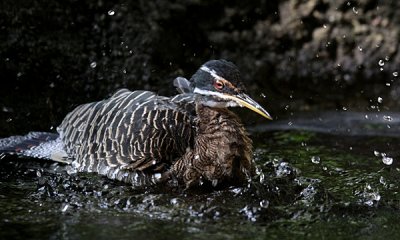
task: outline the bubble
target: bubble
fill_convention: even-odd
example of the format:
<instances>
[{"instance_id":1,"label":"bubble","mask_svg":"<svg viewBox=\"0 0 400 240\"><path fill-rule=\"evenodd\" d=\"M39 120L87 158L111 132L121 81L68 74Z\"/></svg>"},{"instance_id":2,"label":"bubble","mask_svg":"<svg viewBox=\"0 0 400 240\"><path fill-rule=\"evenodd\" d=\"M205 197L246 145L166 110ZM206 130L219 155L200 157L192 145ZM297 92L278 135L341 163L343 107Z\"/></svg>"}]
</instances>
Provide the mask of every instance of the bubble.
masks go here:
<instances>
[{"instance_id":1,"label":"bubble","mask_svg":"<svg viewBox=\"0 0 400 240\"><path fill-rule=\"evenodd\" d=\"M347 111L347 108L345 107L341 108L345 111Z\"/></svg>"},{"instance_id":2,"label":"bubble","mask_svg":"<svg viewBox=\"0 0 400 240\"><path fill-rule=\"evenodd\" d=\"M113 10L109 10L108 13L109 16L113 16L115 13L115 11Z\"/></svg>"},{"instance_id":3,"label":"bubble","mask_svg":"<svg viewBox=\"0 0 400 240\"><path fill-rule=\"evenodd\" d=\"M327 28L327 27L324 23L323 28Z\"/></svg>"},{"instance_id":4,"label":"bubble","mask_svg":"<svg viewBox=\"0 0 400 240\"><path fill-rule=\"evenodd\" d=\"M362 52L363 50L364 49L360 46L358 46L359 51Z\"/></svg>"},{"instance_id":5,"label":"bubble","mask_svg":"<svg viewBox=\"0 0 400 240\"><path fill-rule=\"evenodd\" d=\"M385 63L384 62L381 58L378 63L380 67L381 66L384 66Z\"/></svg>"},{"instance_id":6,"label":"bubble","mask_svg":"<svg viewBox=\"0 0 400 240\"><path fill-rule=\"evenodd\" d=\"M357 11L356 7L353 7L352 9L355 14L358 14L358 9Z\"/></svg>"},{"instance_id":7,"label":"bubble","mask_svg":"<svg viewBox=\"0 0 400 240\"><path fill-rule=\"evenodd\" d=\"M259 95L263 98L266 98L266 95L263 93L262 93Z\"/></svg>"},{"instance_id":8,"label":"bubble","mask_svg":"<svg viewBox=\"0 0 400 240\"><path fill-rule=\"evenodd\" d=\"M318 156L312 156L311 159L312 163L317 164L321 163L320 162L320 157Z\"/></svg>"},{"instance_id":9,"label":"bubble","mask_svg":"<svg viewBox=\"0 0 400 240\"><path fill-rule=\"evenodd\" d=\"M90 62L90 67L92 68L96 68L97 64L96 62L92 62L91 64Z\"/></svg>"},{"instance_id":10,"label":"bubble","mask_svg":"<svg viewBox=\"0 0 400 240\"><path fill-rule=\"evenodd\" d=\"M380 154L380 152L379 152L375 150L374 149L374 154L375 156L379 156Z\"/></svg>"},{"instance_id":11,"label":"bubble","mask_svg":"<svg viewBox=\"0 0 400 240\"><path fill-rule=\"evenodd\" d=\"M396 77L398 76L398 72L393 72L393 76Z\"/></svg>"},{"instance_id":12,"label":"bubble","mask_svg":"<svg viewBox=\"0 0 400 240\"><path fill-rule=\"evenodd\" d=\"M382 97L378 97L377 101L379 102L377 103L382 103L383 102L383 98Z\"/></svg>"}]
</instances>

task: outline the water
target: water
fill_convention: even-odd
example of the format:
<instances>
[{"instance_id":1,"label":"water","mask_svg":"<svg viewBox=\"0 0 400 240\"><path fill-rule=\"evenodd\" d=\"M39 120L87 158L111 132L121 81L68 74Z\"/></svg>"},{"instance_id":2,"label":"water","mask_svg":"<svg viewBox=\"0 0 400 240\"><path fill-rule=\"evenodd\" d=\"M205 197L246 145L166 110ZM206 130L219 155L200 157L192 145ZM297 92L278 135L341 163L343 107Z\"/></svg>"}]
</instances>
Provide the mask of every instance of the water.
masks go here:
<instances>
[{"instance_id":1,"label":"water","mask_svg":"<svg viewBox=\"0 0 400 240\"><path fill-rule=\"evenodd\" d=\"M0 159L0 239L21 238L81 239L90 238L181 239L258 239L345 238L394 239L399 237L400 226L394 223L399 222L400 192L399 186L400 172L398 159L400 155L398 127L399 119L396 113L379 114L344 112L319 114L317 118L310 116L275 121L269 124L250 128L255 148L254 156L257 163L257 175L245 185L216 190L202 189L185 191L177 186L154 186L140 189L90 173L67 173L63 165L29 159L18 159L13 156ZM390 115L393 128L387 132L385 116ZM384 158L391 158L391 164L384 163ZM288 121L294 122L289 127Z\"/></svg>"}]
</instances>

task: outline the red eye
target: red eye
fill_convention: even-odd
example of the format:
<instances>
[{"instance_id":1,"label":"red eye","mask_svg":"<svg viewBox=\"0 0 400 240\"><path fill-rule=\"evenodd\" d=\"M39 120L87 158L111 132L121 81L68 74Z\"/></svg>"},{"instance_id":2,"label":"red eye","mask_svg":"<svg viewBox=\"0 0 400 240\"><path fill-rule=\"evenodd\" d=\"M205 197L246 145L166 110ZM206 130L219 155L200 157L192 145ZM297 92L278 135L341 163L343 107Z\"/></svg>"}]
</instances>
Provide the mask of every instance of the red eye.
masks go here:
<instances>
[{"instance_id":1,"label":"red eye","mask_svg":"<svg viewBox=\"0 0 400 240\"><path fill-rule=\"evenodd\" d=\"M220 90L222 90L224 86L224 83L222 81L218 80L216 81L215 81L213 85L214 85L215 89Z\"/></svg>"}]
</instances>

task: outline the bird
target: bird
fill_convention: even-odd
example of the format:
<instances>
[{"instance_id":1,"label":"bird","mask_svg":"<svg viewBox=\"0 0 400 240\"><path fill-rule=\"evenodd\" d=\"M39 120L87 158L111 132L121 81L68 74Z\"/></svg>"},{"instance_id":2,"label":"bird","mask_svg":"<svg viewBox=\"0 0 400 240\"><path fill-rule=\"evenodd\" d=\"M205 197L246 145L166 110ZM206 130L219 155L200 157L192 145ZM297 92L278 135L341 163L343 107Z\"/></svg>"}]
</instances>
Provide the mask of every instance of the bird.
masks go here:
<instances>
[{"instance_id":1,"label":"bird","mask_svg":"<svg viewBox=\"0 0 400 240\"><path fill-rule=\"evenodd\" d=\"M67 114L57 129L58 134L48 135L34 133L30 139L41 139L41 145L36 148L41 150L40 154L30 154L35 156L44 155L49 159L65 162L78 172L96 172L102 175L135 185L166 182L172 180L188 188L209 183L213 186L237 184L246 181L254 174L255 164L252 155L252 141L239 117L228 108L235 107L245 107L271 120L271 115L247 94L239 69L235 64L223 59L206 61L189 79L177 77L173 82L179 94L169 97L161 96L152 91L120 89L109 98L99 101L80 105ZM26 152L21 155L29 155L35 147ZM52 149L44 154L46 148Z\"/></svg>"}]
</instances>

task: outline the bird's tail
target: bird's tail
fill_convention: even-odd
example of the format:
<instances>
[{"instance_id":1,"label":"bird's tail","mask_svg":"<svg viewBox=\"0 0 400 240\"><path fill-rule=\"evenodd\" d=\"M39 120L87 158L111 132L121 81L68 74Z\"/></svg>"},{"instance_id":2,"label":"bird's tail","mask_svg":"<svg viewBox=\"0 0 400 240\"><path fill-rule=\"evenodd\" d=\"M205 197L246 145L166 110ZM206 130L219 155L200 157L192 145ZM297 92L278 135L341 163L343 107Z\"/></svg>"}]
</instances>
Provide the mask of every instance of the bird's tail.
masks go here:
<instances>
[{"instance_id":1,"label":"bird's tail","mask_svg":"<svg viewBox=\"0 0 400 240\"><path fill-rule=\"evenodd\" d=\"M68 160L67 155L64 149L63 144L58 134L54 133L44 132L31 132L24 136L13 136L6 138L0 139L0 156L9 155L17 155L23 157L30 157L34 158L51 160L66 163L70 163L70 160Z\"/></svg>"}]
</instances>

